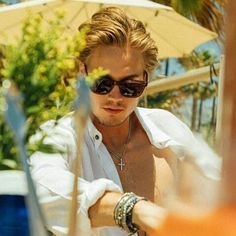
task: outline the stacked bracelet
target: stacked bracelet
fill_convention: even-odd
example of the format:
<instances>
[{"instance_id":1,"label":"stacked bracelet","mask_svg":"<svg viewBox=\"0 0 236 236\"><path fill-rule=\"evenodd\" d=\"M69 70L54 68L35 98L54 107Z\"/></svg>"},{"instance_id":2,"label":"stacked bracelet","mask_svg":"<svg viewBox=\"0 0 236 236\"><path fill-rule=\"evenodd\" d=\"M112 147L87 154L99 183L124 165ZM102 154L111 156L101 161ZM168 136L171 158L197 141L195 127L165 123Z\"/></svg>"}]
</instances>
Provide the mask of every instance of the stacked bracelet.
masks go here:
<instances>
[{"instance_id":1,"label":"stacked bracelet","mask_svg":"<svg viewBox=\"0 0 236 236\"><path fill-rule=\"evenodd\" d=\"M139 226L133 223L132 218L132 214L133 208L138 201L143 200L147 200L143 197L140 197L135 194L131 192L127 193L125 193L120 199L117 204L114 210L114 220L117 225L121 228L129 233L129 235L133 235L135 233L139 230Z\"/></svg>"}]
</instances>

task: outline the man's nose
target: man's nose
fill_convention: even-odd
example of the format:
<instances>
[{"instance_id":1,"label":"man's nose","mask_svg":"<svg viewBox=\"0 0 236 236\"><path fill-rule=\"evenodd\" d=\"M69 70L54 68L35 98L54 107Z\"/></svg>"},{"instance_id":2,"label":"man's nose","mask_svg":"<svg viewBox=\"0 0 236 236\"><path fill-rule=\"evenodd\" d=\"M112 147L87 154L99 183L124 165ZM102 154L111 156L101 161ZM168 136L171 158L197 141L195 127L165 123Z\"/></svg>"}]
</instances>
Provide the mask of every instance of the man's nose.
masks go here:
<instances>
[{"instance_id":1,"label":"man's nose","mask_svg":"<svg viewBox=\"0 0 236 236\"><path fill-rule=\"evenodd\" d=\"M108 95L109 95L109 99L110 98L121 100L123 99L123 97L120 92L119 86L117 85L115 85Z\"/></svg>"}]
</instances>

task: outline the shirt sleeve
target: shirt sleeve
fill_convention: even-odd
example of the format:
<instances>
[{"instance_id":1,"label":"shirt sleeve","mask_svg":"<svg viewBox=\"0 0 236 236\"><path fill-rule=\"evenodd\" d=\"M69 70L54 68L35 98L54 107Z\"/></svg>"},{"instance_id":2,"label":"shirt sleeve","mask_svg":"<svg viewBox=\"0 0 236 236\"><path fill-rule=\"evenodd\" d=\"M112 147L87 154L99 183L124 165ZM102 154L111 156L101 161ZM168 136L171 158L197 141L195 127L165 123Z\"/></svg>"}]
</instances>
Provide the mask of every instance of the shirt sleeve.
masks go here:
<instances>
[{"instance_id":1,"label":"shirt sleeve","mask_svg":"<svg viewBox=\"0 0 236 236\"><path fill-rule=\"evenodd\" d=\"M208 178L216 180L220 180L221 176L222 159L218 156L200 136L192 133L188 126L170 112L162 110L158 110L158 113L153 113L152 118L158 126L160 130L164 132L169 138L166 138L166 142L164 142L163 147L170 147L180 161L188 161L194 164L202 173L202 174Z\"/></svg>"},{"instance_id":2,"label":"shirt sleeve","mask_svg":"<svg viewBox=\"0 0 236 236\"><path fill-rule=\"evenodd\" d=\"M173 124L176 124L176 128L172 127L172 132L175 131L175 140L181 144L180 146L173 145L172 149L178 153L182 153L179 159L182 161L187 161L193 163L205 177L214 180L220 180L221 178L222 159L204 140L199 134L195 134L191 131L187 125L170 113L169 115L171 118Z\"/></svg>"},{"instance_id":3,"label":"shirt sleeve","mask_svg":"<svg viewBox=\"0 0 236 236\"><path fill-rule=\"evenodd\" d=\"M68 128L62 127L57 127L55 132L52 134L50 130L51 125L43 127L47 127L47 133L49 136L45 139L45 143L53 145L61 150L66 150L62 153L55 153L51 154L37 151L30 157L31 173L36 184L37 192L42 209L46 219L48 229L56 235L66 235L68 230L69 214L74 177L71 171L71 164L73 161L69 155L75 154L75 144L74 137L71 136L71 132L68 132ZM92 231L90 221L88 215L88 209L107 191L112 191L121 192L120 187L110 180L103 178L89 182L79 177L78 186L79 193L78 196L79 207L77 213L78 222L77 227L78 235L85 236L91 235ZM40 134L39 133L30 141L33 142L40 138Z\"/></svg>"}]
</instances>

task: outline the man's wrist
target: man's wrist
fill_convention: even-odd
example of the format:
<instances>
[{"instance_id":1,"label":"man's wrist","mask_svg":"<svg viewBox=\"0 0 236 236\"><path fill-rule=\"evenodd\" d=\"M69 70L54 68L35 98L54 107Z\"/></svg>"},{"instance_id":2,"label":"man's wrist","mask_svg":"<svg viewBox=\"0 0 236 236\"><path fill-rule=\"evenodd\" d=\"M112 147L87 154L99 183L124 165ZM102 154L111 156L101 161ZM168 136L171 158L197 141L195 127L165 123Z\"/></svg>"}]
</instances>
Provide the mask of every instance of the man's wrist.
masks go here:
<instances>
[{"instance_id":1,"label":"man's wrist","mask_svg":"<svg viewBox=\"0 0 236 236\"><path fill-rule=\"evenodd\" d=\"M143 230L145 230L145 225L143 224L142 217L144 210L145 212L145 207L147 203L147 201L142 200L138 202L137 202L134 207L133 210L133 223L137 225Z\"/></svg>"},{"instance_id":2,"label":"man's wrist","mask_svg":"<svg viewBox=\"0 0 236 236\"><path fill-rule=\"evenodd\" d=\"M145 198L137 196L137 195L131 192L123 194L117 203L115 208L114 209L114 220L117 226L126 231L130 234L128 235L132 235L135 233L140 229L139 225L135 224L133 220L133 209L136 204L140 201L142 200L146 200Z\"/></svg>"},{"instance_id":3,"label":"man's wrist","mask_svg":"<svg viewBox=\"0 0 236 236\"><path fill-rule=\"evenodd\" d=\"M160 225L165 219L167 215L167 210L161 207L160 207L153 203L149 201L140 201L134 206L133 211L133 222L139 226L143 231L150 232L150 230L157 229Z\"/></svg>"}]
</instances>

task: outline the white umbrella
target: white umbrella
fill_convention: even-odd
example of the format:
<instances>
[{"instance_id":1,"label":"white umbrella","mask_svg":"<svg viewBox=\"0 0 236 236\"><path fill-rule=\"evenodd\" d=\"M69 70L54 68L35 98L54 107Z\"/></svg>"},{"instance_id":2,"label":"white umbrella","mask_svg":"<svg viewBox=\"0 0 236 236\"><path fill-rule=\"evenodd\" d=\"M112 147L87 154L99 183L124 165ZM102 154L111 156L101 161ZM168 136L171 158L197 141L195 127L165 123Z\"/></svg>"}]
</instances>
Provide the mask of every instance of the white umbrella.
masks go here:
<instances>
[{"instance_id":1,"label":"white umbrella","mask_svg":"<svg viewBox=\"0 0 236 236\"><path fill-rule=\"evenodd\" d=\"M0 8L0 43L12 42L19 35L22 23L25 19L29 10L33 13L41 12L46 20L54 15L55 10L62 9L67 12L65 20L69 32L75 32L80 24L90 17L91 15L104 6L118 6L124 9L127 14L132 17L141 20L146 25L148 30L157 43L159 50L159 58L181 57L191 52L195 48L201 44L217 37L217 34L206 29L178 14L172 8L146 0L63 0L35 0L33 1L19 3L14 5L6 6Z\"/></svg>"}]
</instances>

